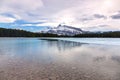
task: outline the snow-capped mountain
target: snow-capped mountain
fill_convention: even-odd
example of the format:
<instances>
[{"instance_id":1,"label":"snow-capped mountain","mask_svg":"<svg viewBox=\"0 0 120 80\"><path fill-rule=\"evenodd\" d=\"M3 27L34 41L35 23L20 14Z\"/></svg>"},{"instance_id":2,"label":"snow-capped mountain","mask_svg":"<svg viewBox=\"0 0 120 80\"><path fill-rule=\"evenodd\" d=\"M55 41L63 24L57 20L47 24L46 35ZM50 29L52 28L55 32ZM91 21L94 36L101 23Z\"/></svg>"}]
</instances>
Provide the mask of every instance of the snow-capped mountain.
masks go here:
<instances>
[{"instance_id":1,"label":"snow-capped mountain","mask_svg":"<svg viewBox=\"0 0 120 80\"><path fill-rule=\"evenodd\" d=\"M83 31L79 28L71 27L73 26L61 25L61 24L56 27L52 28L51 28L46 31L45 32L45 33L49 33L61 35L67 35L72 36L77 34L81 34L85 32Z\"/></svg>"}]
</instances>

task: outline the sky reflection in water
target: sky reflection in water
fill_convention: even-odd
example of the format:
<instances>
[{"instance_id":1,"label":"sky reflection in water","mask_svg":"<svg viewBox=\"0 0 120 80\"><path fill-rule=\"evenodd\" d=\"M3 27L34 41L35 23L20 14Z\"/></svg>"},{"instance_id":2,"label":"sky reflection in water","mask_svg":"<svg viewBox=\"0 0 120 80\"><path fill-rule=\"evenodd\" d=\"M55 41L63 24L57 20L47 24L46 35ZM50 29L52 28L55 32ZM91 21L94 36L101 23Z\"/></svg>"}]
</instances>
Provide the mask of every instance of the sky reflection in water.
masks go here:
<instances>
[{"instance_id":1,"label":"sky reflection in water","mask_svg":"<svg viewBox=\"0 0 120 80\"><path fill-rule=\"evenodd\" d=\"M88 70L92 70L99 73L100 74L104 74L108 77L112 77L115 80L120 79L120 46L106 45L87 44L80 43L67 41L53 40L55 41L47 40L42 40L34 38L35 39L29 38L20 38L22 39L16 38L1 38L0 41L0 63L1 63L0 67L5 66L7 66L7 63L11 63L8 61L14 61L18 59L25 62L31 62L31 64L35 63L39 64L43 63L44 64L50 64L52 63L62 65L60 64L64 65L63 64L71 66L74 68Z\"/></svg>"}]
</instances>

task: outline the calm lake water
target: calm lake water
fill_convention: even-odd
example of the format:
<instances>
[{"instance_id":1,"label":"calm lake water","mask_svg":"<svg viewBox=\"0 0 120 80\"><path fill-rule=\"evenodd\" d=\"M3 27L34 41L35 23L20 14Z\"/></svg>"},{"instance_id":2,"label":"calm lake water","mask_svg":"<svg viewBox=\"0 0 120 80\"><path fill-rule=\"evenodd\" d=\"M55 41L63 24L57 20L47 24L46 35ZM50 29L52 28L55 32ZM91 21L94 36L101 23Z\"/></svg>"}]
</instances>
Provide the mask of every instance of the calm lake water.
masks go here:
<instances>
[{"instance_id":1,"label":"calm lake water","mask_svg":"<svg viewBox=\"0 0 120 80\"><path fill-rule=\"evenodd\" d=\"M0 38L0 80L120 80L120 39L118 38L113 38L115 39L109 38L59 38L53 38L55 39L47 38L42 39L40 38Z\"/></svg>"}]
</instances>

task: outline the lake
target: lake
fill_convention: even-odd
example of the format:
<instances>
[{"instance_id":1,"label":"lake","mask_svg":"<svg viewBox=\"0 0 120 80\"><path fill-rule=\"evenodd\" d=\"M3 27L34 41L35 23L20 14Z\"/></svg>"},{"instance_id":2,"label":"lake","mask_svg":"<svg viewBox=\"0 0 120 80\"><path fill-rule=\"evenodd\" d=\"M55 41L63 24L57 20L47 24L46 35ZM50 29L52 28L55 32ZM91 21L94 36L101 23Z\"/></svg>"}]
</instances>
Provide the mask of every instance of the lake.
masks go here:
<instances>
[{"instance_id":1,"label":"lake","mask_svg":"<svg viewBox=\"0 0 120 80\"><path fill-rule=\"evenodd\" d=\"M120 80L120 38L0 38L0 80Z\"/></svg>"}]
</instances>

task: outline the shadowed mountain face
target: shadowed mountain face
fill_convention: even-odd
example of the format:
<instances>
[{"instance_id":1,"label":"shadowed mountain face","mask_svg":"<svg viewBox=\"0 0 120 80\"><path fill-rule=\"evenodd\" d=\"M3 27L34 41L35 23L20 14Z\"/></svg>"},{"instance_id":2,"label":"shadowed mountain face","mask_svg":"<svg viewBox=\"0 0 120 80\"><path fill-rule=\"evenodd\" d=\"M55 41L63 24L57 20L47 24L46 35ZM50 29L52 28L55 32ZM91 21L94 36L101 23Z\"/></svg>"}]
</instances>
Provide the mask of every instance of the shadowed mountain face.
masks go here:
<instances>
[{"instance_id":1,"label":"shadowed mountain face","mask_svg":"<svg viewBox=\"0 0 120 80\"><path fill-rule=\"evenodd\" d=\"M61 24L56 27L57 28L53 28L49 29L46 33L49 33L61 35L66 35L71 36L84 33L84 31L79 28L71 27L73 26L61 25Z\"/></svg>"}]
</instances>

